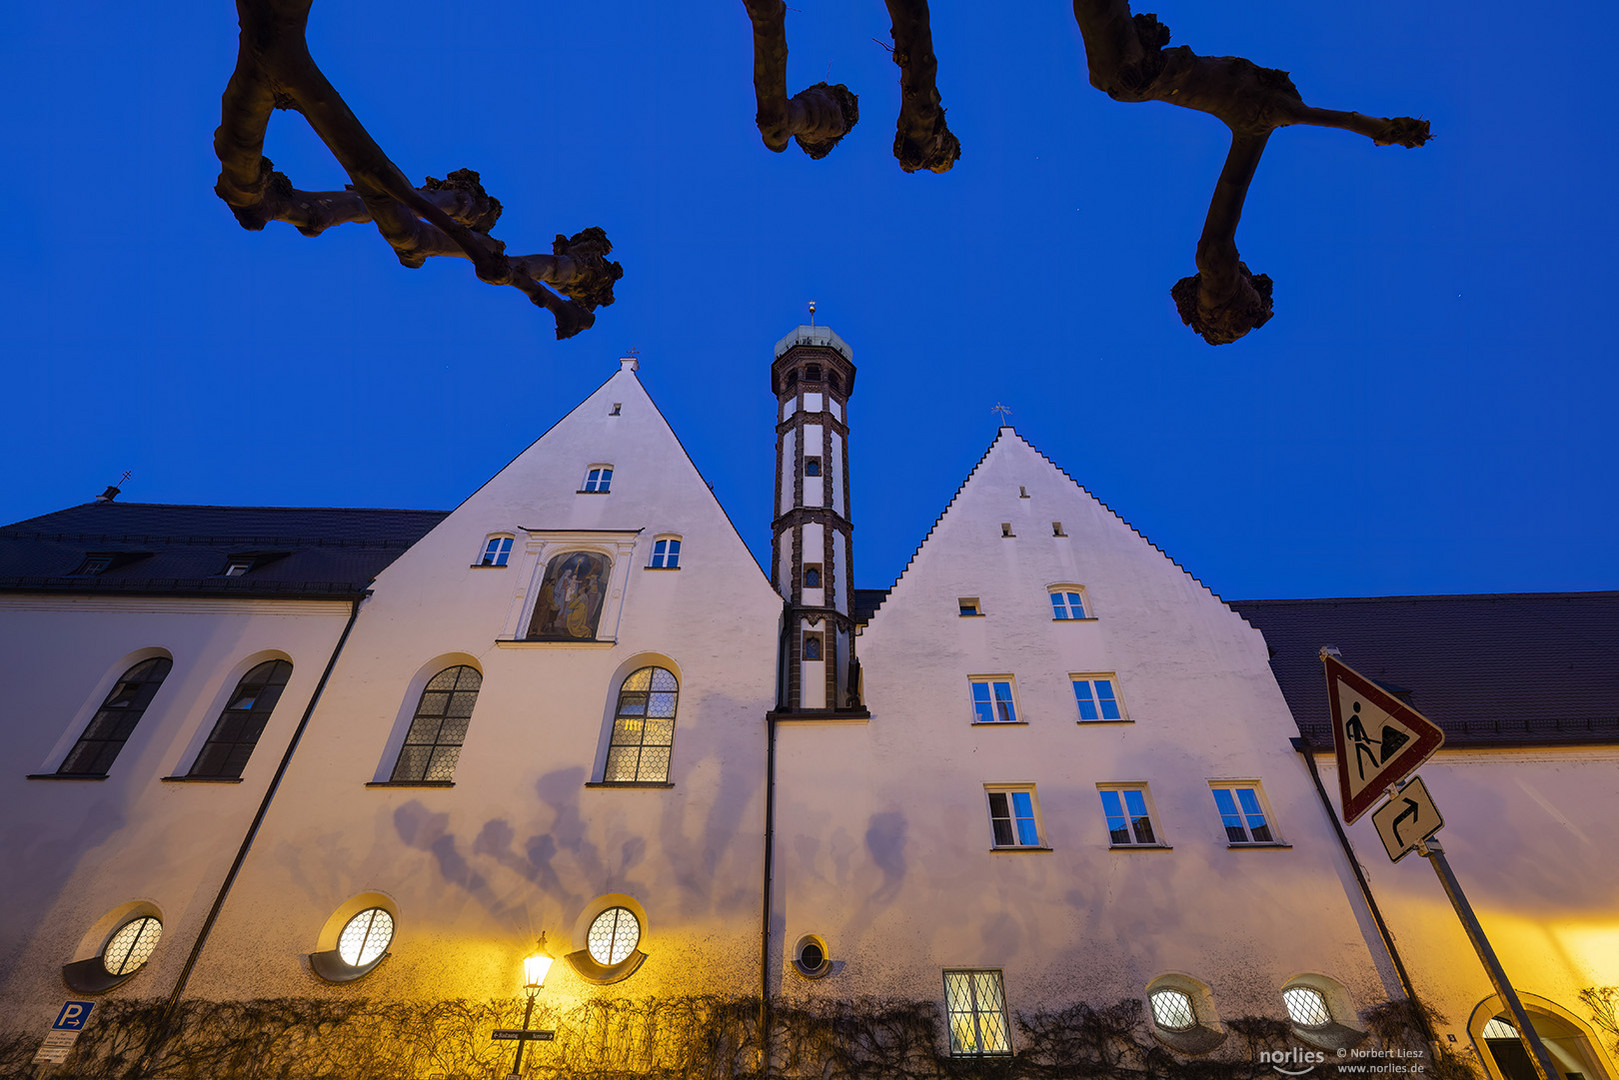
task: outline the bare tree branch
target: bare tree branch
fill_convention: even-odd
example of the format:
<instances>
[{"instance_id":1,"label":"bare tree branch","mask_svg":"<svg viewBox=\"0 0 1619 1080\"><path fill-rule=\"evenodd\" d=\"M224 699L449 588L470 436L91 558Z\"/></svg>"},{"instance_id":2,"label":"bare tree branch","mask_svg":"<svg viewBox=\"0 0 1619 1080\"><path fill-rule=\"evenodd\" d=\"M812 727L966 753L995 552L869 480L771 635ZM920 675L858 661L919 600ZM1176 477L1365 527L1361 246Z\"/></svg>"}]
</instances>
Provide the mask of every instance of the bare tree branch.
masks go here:
<instances>
[{"instance_id":1,"label":"bare tree branch","mask_svg":"<svg viewBox=\"0 0 1619 1080\"><path fill-rule=\"evenodd\" d=\"M246 229L262 229L269 220L285 220L310 237L334 225L372 221L405 267L418 268L430 257L452 255L469 259L481 281L516 287L555 316L559 340L591 326L594 307L612 303L612 284L623 274L620 265L605 258L612 248L601 229L588 229L567 241L559 235L551 256L506 257L503 243L488 235L500 215L500 203L483 191L476 172L461 169L440 182L431 178L420 188L414 187L378 145L322 73L307 50L306 28L312 0L237 0L240 29L238 62L222 98L222 122L215 134L215 149L222 166L216 190ZM263 143L271 111L279 108L300 111L351 178L352 188L343 192L300 192L263 157ZM543 282L556 284L569 298L556 295Z\"/></svg>"},{"instance_id":2,"label":"bare tree branch","mask_svg":"<svg viewBox=\"0 0 1619 1080\"><path fill-rule=\"evenodd\" d=\"M940 173L948 171L960 156L960 142L948 129L936 82L937 60L933 50L928 0L886 0L892 21L891 34L895 44L891 57L901 69L902 100L893 154L905 172L912 172L924 169Z\"/></svg>"},{"instance_id":3,"label":"bare tree branch","mask_svg":"<svg viewBox=\"0 0 1619 1080\"><path fill-rule=\"evenodd\" d=\"M783 151L792 137L813 160L825 157L858 121L858 97L843 84L818 83L787 99L787 46L785 32L786 0L742 0L753 26L754 52L754 82L757 104L756 123L766 147L775 152Z\"/></svg>"},{"instance_id":4,"label":"bare tree branch","mask_svg":"<svg viewBox=\"0 0 1619 1080\"><path fill-rule=\"evenodd\" d=\"M1230 343L1268 320L1272 313L1270 278L1252 274L1239 258L1235 235L1248 189L1271 132L1287 125L1304 124L1344 129L1368 137L1379 145L1421 146L1430 138L1428 122L1408 117L1380 118L1307 106L1286 72L1260 67L1241 57L1201 57L1186 47L1167 48L1170 31L1151 14L1132 14L1127 0L1073 0L1074 13L1085 42L1090 82L1116 100L1127 102L1158 101L1206 112L1222 120L1233 132L1232 144L1215 190L1196 253L1197 275L1179 281L1171 291L1183 321L1212 344Z\"/></svg>"}]
</instances>

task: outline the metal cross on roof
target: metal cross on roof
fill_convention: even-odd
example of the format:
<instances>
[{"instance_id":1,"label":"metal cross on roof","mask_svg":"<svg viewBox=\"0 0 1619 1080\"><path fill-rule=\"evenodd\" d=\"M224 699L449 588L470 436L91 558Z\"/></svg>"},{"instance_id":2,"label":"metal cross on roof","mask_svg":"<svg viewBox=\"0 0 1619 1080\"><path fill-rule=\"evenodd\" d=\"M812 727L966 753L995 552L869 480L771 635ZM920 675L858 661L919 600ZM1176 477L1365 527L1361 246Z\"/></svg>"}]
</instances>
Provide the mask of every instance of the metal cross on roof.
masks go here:
<instances>
[{"instance_id":1,"label":"metal cross on roof","mask_svg":"<svg viewBox=\"0 0 1619 1080\"><path fill-rule=\"evenodd\" d=\"M1007 426L1007 417L1012 411L1010 408L999 402L990 410L1000 414L1000 426Z\"/></svg>"}]
</instances>

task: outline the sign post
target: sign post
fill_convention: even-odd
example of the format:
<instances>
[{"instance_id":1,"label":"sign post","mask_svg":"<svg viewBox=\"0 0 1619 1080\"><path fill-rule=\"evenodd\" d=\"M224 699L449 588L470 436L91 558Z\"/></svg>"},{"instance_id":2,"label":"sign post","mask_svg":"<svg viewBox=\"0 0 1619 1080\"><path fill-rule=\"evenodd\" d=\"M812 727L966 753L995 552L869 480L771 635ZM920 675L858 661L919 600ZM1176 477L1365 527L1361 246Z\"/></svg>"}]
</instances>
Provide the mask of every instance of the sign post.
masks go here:
<instances>
[{"instance_id":1,"label":"sign post","mask_svg":"<svg viewBox=\"0 0 1619 1080\"><path fill-rule=\"evenodd\" d=\"M33 1059L33 1063L63 1063L82 1031L94 1006L94 1002L76 1001L66 1001L64 1005Z\"/></svg>"}]
</instances>

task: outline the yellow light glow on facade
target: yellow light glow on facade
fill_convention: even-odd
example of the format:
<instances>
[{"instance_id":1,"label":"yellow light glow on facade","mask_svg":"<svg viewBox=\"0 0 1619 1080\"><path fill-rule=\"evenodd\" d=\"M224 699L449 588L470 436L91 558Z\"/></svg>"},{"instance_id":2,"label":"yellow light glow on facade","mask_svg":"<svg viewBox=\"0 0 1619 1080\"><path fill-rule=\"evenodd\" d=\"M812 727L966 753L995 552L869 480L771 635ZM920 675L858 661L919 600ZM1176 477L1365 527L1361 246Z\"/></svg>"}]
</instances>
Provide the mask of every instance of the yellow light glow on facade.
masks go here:
<instances>
[{"instance_id":1,"label":"yellow light glow on facade","mask_svg":"<svg viewBox=\"0 0 1619 1080\"><path fill-rule=\"evenodd\" d=\"M554 959L545 950L543 934L539 940L536 952L524 958L523 963L525 982L525 989L536 991L542 986Z\"/></svg>"}]
</instances>

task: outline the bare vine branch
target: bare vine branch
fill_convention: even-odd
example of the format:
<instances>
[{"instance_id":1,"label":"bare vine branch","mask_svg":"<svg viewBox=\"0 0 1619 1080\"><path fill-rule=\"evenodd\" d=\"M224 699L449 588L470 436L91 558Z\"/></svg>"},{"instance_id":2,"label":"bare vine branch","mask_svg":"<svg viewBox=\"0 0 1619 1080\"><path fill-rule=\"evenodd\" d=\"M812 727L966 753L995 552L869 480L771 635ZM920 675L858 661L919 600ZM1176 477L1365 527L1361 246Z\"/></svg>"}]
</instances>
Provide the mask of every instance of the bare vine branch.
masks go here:
<instances>
[{"instance_id":1,"label":"bare vine branch","mask_svg":"<svg viewBox=\"0 0 1619 1080\"><path fill-rule=\"evenodd\" d=\"M948 129L936 82L937 59L933 51L930 16L927 0L886 0L892 23L891 34L895 44L891 52L893 60L901 69L901 106L893 152L902 169L909 173L923 169L941 173L949 170L960 156L960 142Z\"/></svg>"},{"instance_id":2,"label":"bare vine branch","mask_svg":"<svg viewBox=\"0 0 1619 1080\"><path fill-rule=\"evenodd\" d=\"M306 31L312 0L237 0L240 33L237 65L222 96L222 118L213 143L222 168L215 190L245 228L258 230L271 220L288 221L309 237L339 224L372 222L406 268L418 268L431 256L455 256L469 259L481 281L515 287L554 315L559 340L592 326L595 307L612 303L612 285L623 273L619 264L605 259L612 247L601 229L592 227L567 240L559 234L551 255L507 257L504 245L489 234L501 212L499 201L483 191L477 173L461 169L440 182L429 177L422 187L413 186L369 134L319 68L308 51ZM300 191L262 155L270 114L278 108L299 111L349 175L352 187L342 192ZM547 288L547 282L561 290L566 298Z\"/></svg>"},{"instance_id":3,"label":"bare vine branch","mask_svg":"<svg viewBox=\"0 0 1619 1080\"><path fill-rule=\"evenodd\" d=\"M766 147L775 152L784 151L791 137L813 160L825 157L858 121L858 97L842 84L817 83L789 99L787 95L787 47L785 29L786 0L742 0L753 26L754 54L754 82L757 106L756 123Z\"/></svg>"}]
</instances>

